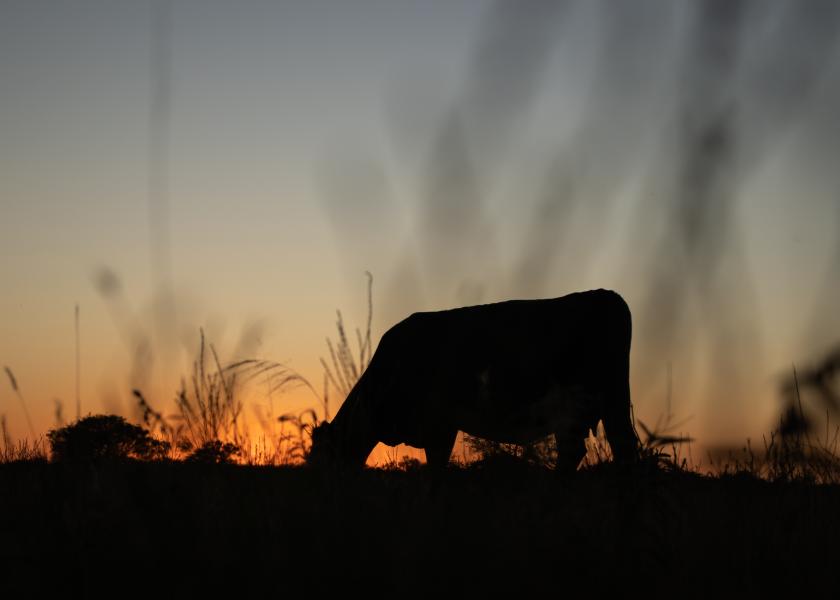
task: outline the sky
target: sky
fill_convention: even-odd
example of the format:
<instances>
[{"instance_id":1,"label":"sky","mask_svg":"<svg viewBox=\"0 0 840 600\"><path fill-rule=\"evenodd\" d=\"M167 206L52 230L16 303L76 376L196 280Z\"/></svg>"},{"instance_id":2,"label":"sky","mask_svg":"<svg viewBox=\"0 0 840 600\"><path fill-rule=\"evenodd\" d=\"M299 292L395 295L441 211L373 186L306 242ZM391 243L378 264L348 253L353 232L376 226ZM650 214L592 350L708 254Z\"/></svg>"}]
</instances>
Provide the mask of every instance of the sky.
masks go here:
<instances>
[{"instance_id":1,"label":"sky","mask_svg":"<svg viewBox=\"0 0 840 600\"><path fill-rule=\"evenodd\" d=\"M167 410L195 355L201 328L225 361L251 357L283 362L321 388L327 337L335 337L336 308L350 329L365 325L368 271L373 275L373 340L411 312L520 298L554 297L599 286L620 291L632 309L634 325L631 380L636 417L651 425L670 413L702 447L740 444L772 429L782 407L779 388L794 366L807 370L840 343L840 200L839 195L840 7L833 2L494 2L484 1L228 2L171 0L142 2L1 0L0 13L0 363L13 371L37 433L54 426L57 400L67 418L75 417L75 306L79 306L81 412L137 415L130 389L140 386L152 403ZM28 435L21 401L5 383L0 386L0 409L14 438ZM299 411L318 402L305 388L269 399L276 413ZM818 414L824 409L805 389L806 408ZM266 405L269 400L254 389L248 404Z\"/></svg>"}]
</instances>

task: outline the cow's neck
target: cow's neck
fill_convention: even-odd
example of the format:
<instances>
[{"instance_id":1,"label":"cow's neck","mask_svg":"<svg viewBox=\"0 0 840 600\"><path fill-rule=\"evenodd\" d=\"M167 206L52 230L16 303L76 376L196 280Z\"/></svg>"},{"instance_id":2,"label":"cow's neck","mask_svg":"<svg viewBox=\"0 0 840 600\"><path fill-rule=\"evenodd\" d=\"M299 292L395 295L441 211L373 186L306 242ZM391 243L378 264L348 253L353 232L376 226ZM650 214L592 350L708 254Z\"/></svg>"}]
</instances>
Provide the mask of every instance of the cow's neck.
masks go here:
<instances>
[{"instance_id":1,"label":"cow's neck","mask_svg":"<svg viewBox=\"0 0 840 600\"><path fill-rule=\"evenodd\" d=\"M363 465L371 452L379 441L374 430L372 416L367 409L360 386L356 385L338 411L332 423L338 443L338 449L342 458L354 464Z\"/></svg>"}]
</instances>

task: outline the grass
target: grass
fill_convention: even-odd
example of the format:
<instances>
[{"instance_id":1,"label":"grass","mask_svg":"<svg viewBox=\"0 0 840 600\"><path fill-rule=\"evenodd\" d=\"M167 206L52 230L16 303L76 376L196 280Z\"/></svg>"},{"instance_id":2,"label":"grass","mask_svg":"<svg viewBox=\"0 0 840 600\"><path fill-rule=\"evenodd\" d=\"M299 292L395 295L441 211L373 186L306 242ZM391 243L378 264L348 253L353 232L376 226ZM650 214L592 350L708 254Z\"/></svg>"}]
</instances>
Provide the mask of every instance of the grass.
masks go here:
<instances>
[{"instance_id":1,"label":"grass","mask_svg":"<svg viewBox=\"0 0 840 600\"><path fill-rule=\"evenodd\" d=\"M813 593L840 584L836 563L840 559L836 433L831 444L807 446L808 436L792 437L785 421L768 439L764 454L753 451L720 465L716 473L699 473L680 453L684 439L667 435L667 419L651 431L645 426L639 464L628 468L612 464L602 427L589 436L590 457L576 474L559 474L550 469L551 445L543 441L533 447L495 446L474 461L455 463L443 474L431 474L415 460L400 459L396 454L380 469L340 471L302 467L297 456L278 464L268 451L229 465L212 457L147 461L47 462L44 446L5 446L0 460L0 529L8 543L0 544L0 564L10 570L3 583L9 594L62 592L75 596L96 595L120 588L127 579L145 576L173 594L396 594L500 594L535 595L583 584L596 596L626 592L628 586L654 586L660 592L698 598L719 590L748 594ZM290 433L305 452L307 426L290 418Z\"/></svg>"},{"instance_id":2,"label":"grass","mask_svg":"<svg viewBox=\"0 0 840 600\"><path fill-rule=\"evenodd\" d=\"M132 390L142 416L143 425L169 445L172 459L184 458L202 450L212 453L215 447L235 446L238 451L225 454L239 462L252 465L286 465L300 463L306 458L312 428L322 420L329 420L331 391L343 400L367 367L372 354L371 337L373 276L367 272L368 311L366 329L355 329L357 348L355 352L349 341L341 312L337 310L336 341L326 338L330 361L320 359L324 371L323 392L319 393L308 379L287 365L265 359L245 359L223 365L213 344L206 342L203 329L190 376L184 379L175 398L175 414L165 415L138 389ZM244 405L241 399L243 387L254 384L263 385L267 398L301 387L309 390L321 409L322 417L313 409L292 413L275 414L273 402L266 406L254 405L254 414L261 429L260 434L251 434L243 415Z\"/></svg>"},{"instance_id":3,"label":"grass","mask_svg":"<svg viewBox=\"0 0 840 600\"><path fill-rule=\"evenodd\" d=\"M343 398L346 398L367 367L372 357L371 331L372 315L372 290L373 278L371 272L366 272L368 283L368 312L366 329L364 335L360 329L355 329L357 344L357 355L355 356L347 337L341 312L337 311L336 329L339 337L335 343L329 338L325 339L330 354L331 364L321 357L321 362L325 375L325 400L327 396L327 383L331 384ZM329 420L329 407L326 400L324 406L324 420Z\"/></svg>"},{"instance_id":4,"label":"grass","mask_svg":"<svg viewBox=\"0 0 840 600\"><path fill-rule=\"evenodd\" d=\"M719 590L735 593L814 593L839 584L840 495L835 434L830 444L810 445L805 431L792 438L784 421L770 437L763 454L751 451L703 475L679 454L682 439L645 427L640 463L628 469L612 464L602 428L589 437L592 457L576 474L559 475L550 469L551 445L544 441L532 447L495 446L472 463L453 463L444 474L431 474L416 461L393 456L383 468L345 471L301 467L299 452L280 459L267 445L228 465L218 456L238 449L218 442L209 456L189 455L154 461L49 462L44 444L4 444L0 459L0 569L4 569L3 586L8 595L60 593L81 597L114 592L131 580L145 581L168 594L364 594L371 595L510 594L533 596L579 584L598 597L653 586L658 592L698 598ZM233 388L218 381L227 371L214 359L215 384L194 382L208 415L215 409L233 435L236 412L220 408ZM284 447L307 450L307 419L316 420L314 412L307 417L285 419L290 439ZM150 423L167 422L149 408ZM187 396L199 409L198 396Z\"/></svg>"},{"instance_id":5,"label":"grass","mask_svg":"<svg viewBox=\"0 0 840 600\"><path fill-rule=\"evenodd\" d=\"M406 595L436 593L470 594L511 593L534 595L583 583L592 595L607 595L630 586L693 597L719 585L732 592L812 590L840 582L837 570L840 486L806 485L741 477L705 477L693 473L640 467L637 472L623 472L608 464L566 477L523 463L483 463L450 469L438 480L418 466L331 473L303 467L238 466L166 462L105 463L88 466L41 462L0 464L0 528L6 542L0 546L0 565L13 569L3 586L12 595L60 591L75 597L122 589L124 578L139 578L168 594L217 592L233 588L237 594L366 593Z\"/></svg>"},{"instance_id":6,"label":"grass","mask_svg":"<svg viewBox=\"0 0 840 600\"><path fill-rule=\"evenodd\" d=\"M5 419L2 423L3 444L0 450L0 464L43 462L48 462L48 454L47 445L44 438L37 438L34 442L27 439L20 440L13 442L8 435L6 430Z\"/></svg>"},{"instance_id":7,"label":"grass","mask_svg":"<svg viewBox=\"0 0 840 600\"><path fill-rule=\"evenodd\" d=\"M12 389L19 401L30 433L33 440L37 438L35 431L26 402L19 388L17 380L12 371L8 366L4 366L4 370L9 380Z\"/></svg>"}]
</instances>

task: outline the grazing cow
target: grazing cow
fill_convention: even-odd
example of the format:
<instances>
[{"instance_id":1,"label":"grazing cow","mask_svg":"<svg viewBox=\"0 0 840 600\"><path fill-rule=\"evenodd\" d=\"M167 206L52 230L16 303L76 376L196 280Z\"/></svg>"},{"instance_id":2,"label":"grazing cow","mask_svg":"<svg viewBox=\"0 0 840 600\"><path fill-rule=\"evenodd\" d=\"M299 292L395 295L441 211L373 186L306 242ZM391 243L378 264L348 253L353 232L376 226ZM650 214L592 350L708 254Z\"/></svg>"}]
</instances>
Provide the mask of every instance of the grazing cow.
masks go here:
<instances>
[{"instance_id":1,"label":"grazing cow","mask_svg":"<svg viewBox=\"0 0 840 600\"><path fill-rule=\"evenodd\" d=\"M554 433L558 452L558 469L574 470L583 455L586 432L602 418L616 461L633 461L639 442L632 423L629 384L629 355L631 339L631 314L624 300L615 291L593 290L544 300L517 300L441 311L412 314L385 333L368 367L332 421L314 429L310 462L330 460L362 466L378 441L392 446L401 443L424 449L429 466L446 466L459 430L497 442L524 444Z\"/></svg>"}]
</instances>

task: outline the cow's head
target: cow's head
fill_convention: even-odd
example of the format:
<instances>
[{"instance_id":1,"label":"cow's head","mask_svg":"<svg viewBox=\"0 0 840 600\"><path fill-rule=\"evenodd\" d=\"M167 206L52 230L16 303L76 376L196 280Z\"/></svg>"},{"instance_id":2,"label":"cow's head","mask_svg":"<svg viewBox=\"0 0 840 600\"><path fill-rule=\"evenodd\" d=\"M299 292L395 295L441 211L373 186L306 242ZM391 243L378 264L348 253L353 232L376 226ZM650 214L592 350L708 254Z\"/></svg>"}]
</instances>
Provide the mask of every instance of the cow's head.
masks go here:
<instances>
[{"instance_id":1,"label":"cow's head","mask_svg":"<svg viewBox=\"0 0 840 600\"><path fill-rule=\"evenodd\" d=\"M338 459L339 454L335 428L331 423L325 421L313 428L311 437L312 441L311 447L307 457L307 464L314 465L319 465L335 463Z\"/></svg>"},{"instance_id":2,"label":"cow's head","mask_svg":"<svg viewBox=\"0 0 840 600\"><path fill-rule=\"evenodd\" d=\"M369 440L365 437L355 438L346 436L346 423L324 422L312 429L312 443L307 459L307 464L315 466L331 465L349 467L363 467L367 458L376 442Z\"/></svg>"}]
</instances>

